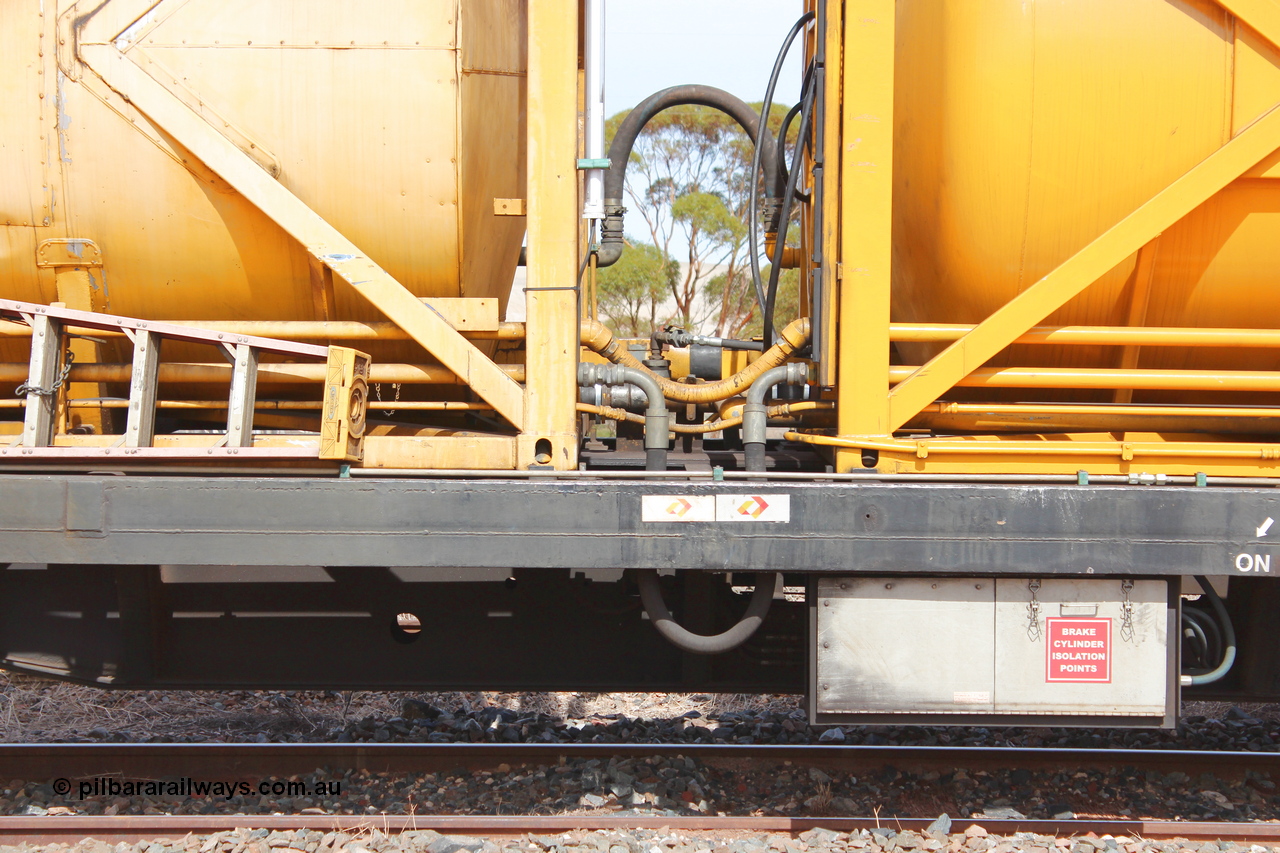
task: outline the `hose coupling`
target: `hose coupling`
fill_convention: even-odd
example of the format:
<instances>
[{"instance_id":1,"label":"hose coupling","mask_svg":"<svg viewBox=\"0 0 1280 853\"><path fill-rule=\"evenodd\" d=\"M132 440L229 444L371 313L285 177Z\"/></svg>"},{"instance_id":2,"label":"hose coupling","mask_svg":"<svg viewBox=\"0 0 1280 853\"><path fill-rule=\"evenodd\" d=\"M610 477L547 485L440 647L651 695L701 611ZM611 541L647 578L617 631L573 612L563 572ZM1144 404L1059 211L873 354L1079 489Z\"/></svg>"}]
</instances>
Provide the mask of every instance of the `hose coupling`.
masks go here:
<instances>
[{"instance_id":1,"label":"hose coupling","mask_svg":"<svg viewBox=\"0 0 1280 853\"><path fill-rule=\"evenodd\" d=\"M645 413L644 444L646 451L647 466L652 470L665 470L667 449L669 444L669 415L661 389L656 379L650 374L624 365L579 363L577 382L582 386L631 384L637 386L647 396L647 405Z\"/></svg>"}]
</instances>

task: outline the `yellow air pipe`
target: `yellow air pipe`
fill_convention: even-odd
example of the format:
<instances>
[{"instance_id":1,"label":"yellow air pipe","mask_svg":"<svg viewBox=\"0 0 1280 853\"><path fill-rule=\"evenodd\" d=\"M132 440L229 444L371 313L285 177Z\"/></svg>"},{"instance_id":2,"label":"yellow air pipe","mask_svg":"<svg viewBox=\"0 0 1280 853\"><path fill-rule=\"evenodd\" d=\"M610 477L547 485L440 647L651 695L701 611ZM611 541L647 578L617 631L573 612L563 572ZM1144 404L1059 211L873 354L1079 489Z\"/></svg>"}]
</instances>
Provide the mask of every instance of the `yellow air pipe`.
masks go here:
<instances>
[{"instance_id":1,"label":"yellow air pipe","mask_svg":"<svg viewBox=\"0 0 1280 853\"><path fill-rule=\"evenodd\" d=\"M1255 329L1167 327L1087 326L1034 326L1015 340L1015 344L1185 346L1248 348L1280 346L1280 329ZM973 325L932 323L891 323L889 340L897 342L951 342L959 339L973 330Z\"/></svg>"},{"instance_id":2,"label":"yellow air pipe","mask_svg":"<svg viewBox=\"0 0 1280 853\"><path fill-rule=\"evenodd\" d=\"M441 366L394 363L373 363L369 381L377 383L430 384L462 384L461 380L450 370ZM159 381L163 383L208 383L229 382L231 375L231 365L216 363L162 363L159 367ZM326 364L260 363L258 370L258 380L260 384L283 383L322 382L326 380ZM119 363L74 364L69 376L72 381L130 383L133 365ZM19 382L28 378L29 365L14 362L0 364L0 382ZM525 365L498 365L515 382L524 382Z\"/></svg>"},{"instance_id":3,"label":"yellow air pipe","mask_svg":"<svg viewBox=\"0 0 1280 853\"><path fill-rule=\"evenodd\" d=\"M1103 389L1128 388L1146 390L1275 391L1280 390L1280 372L1266 371L1234 371L1143 369L1139 370L1068 368L1013 367L1009 368L981 368L973 371L955 384L961 387ZM920 368L916 366L890 366L890 385L902 382Z\"/></svg>"},{"instance_id":4,"label":"yellow air pipe","mask_svg":"<svg viewBox=\"0 0 1280 853\"><path fill-rule=\"evenodd\" d=\"M166 322L211 331L289 340L409 340L409 334L394 323L385 321L245 321L175 320ZM489 340L519 340L525 337L525 323L501 322L496 330L458 330L467 338ZM0 320L0 337L31 337L31 328L27 324ZM68 326L66 332L91 337L125 337L122 331L93 329Z\"/></svg>"}]
</instances>

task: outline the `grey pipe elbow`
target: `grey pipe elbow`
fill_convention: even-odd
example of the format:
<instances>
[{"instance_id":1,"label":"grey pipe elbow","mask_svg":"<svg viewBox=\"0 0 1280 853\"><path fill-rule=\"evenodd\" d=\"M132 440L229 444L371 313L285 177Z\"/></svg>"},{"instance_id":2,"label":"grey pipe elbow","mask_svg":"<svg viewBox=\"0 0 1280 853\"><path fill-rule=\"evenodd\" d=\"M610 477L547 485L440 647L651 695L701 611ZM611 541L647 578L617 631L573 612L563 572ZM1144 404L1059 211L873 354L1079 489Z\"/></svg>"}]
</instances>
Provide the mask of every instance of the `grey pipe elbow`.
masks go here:
<instances>
[{"instance_id":1,"label":"grey pipe elbow","mask_svg":"<svg viewBox=\"0 0 1280 853\"><path fill-rule=\"evenodd\" d=\"M760 472L765 471L765 459L764 450L767 438L767 406L764 401L770 390L778 384L801 384L806 380L807 370L804 364L791 363L768 369L753 382L746 395L746 402L743 407L742 436L744 447L744 463L747 471Z\"/></svg>"},{"instance_id":2,"label":"grey pipe elbow","mask_svg":"<svg viewBox=\"0 0 1280 853\"><path fill-rule=\"evenodd\" d=\"M646 467L652 470L666 470L666 453L669 442L669 415L661 388L656 379L648 373L623 365L580 363L578 371L579 385L612 384L630 384L639 387L647 396L644 442L647 462Z\"/></svg>"}]
</instances>

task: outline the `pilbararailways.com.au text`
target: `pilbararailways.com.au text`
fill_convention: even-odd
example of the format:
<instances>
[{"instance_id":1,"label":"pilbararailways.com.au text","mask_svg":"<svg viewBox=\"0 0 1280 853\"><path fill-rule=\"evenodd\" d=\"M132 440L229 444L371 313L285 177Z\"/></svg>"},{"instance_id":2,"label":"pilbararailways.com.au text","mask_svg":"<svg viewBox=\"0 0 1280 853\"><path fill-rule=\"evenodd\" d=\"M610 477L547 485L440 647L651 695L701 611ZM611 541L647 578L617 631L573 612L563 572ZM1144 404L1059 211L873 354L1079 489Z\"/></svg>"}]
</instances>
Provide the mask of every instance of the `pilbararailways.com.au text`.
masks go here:
<instances>
[{"instance_id":1,"label":"pilbararailways.com.au text","mask_svg":"<svg viewBox=\"0 0 1280 853\"><path fill-rule=\"evenodd\" d=\"M341 780L320 781L310 784L306 781L269 779L260 782L195 780L188 777L166 780L124 780L108 777L77 780L74 786L79 799L107 796L139 796L218 797L230 800L236 797L261 796L341 796ZM56 779L53 786L55 793L65 796L73 789L70 779Z\"/></svg>"}]
</instances>

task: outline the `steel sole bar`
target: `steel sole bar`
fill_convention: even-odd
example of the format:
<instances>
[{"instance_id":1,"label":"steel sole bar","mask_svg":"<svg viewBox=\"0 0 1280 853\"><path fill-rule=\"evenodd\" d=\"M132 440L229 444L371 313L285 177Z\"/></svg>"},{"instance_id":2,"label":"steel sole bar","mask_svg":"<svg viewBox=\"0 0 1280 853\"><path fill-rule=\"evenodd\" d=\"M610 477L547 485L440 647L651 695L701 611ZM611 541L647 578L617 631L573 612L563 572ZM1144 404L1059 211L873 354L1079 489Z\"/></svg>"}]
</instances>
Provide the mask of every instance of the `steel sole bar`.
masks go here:
<instances>
[{"instance_id":1,"label":"steel sole bar","mask_svg":"<svg viewBox=\"0 0 1280 853\"><path fill-rule=\"evenodd\" d=\"M676 483L597 481L558 482L311 478L205 478L51 474L0 476L0 563L266 565L692 569L746 571L782 568L809 572L1153 575L1157 574L1271 575L1272 540L1280 536L1267 522L1280 517L1280 492L1267 488L1203 488L1172 486L987 485L848 483ZM645 495L660 512L685 497L704 507L721 496L731 508L760 497L774 509L733 521L646 521L641 510Z\"/></svg>"}]
</instances>

